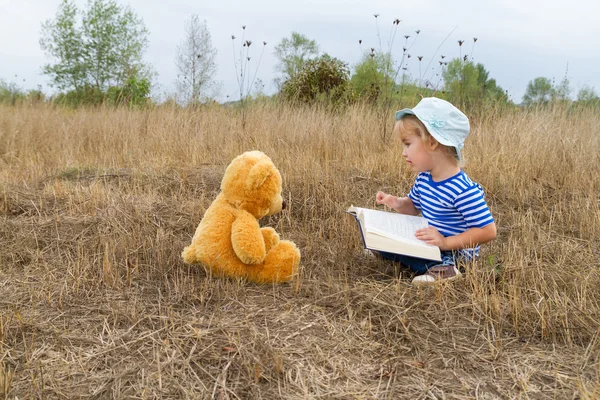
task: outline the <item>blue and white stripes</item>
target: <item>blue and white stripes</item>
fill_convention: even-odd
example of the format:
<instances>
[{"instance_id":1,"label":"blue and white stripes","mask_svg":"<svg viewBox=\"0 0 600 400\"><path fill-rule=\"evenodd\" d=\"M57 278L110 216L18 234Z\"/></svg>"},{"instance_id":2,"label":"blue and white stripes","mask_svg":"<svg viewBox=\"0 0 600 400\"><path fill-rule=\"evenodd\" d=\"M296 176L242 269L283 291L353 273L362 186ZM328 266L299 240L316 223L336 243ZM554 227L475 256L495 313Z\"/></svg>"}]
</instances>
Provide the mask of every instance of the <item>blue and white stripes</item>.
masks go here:
<instances>
[{"instance_id":1,"label":"blue and white stripes","mask_svg":"<svg viewBox=\"0 0 600 400\"><path fill-rule=\"evenodd\" d=\"M443 181L437 182L433 181L429 172L422 172L417 176L416 181L408 195L416 207L428 221L430 225L438 229L443 236L454 236L474 227L481 228L495 222L484 199L484 192L481 186L473 181L461 170L458 174ZM460 252L469 259L478 256L479 245L469 249L464 249Z\"/></svg>"}]
</instances>

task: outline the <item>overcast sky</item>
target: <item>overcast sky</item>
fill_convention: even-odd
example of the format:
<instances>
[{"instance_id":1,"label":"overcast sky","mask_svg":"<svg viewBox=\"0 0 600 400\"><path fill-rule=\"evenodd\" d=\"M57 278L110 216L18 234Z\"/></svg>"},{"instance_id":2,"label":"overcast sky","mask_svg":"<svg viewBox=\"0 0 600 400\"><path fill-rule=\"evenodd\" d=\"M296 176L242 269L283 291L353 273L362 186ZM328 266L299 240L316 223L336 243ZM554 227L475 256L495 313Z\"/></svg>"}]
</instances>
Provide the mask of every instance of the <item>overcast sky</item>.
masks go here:
<instances>
[{"instance_id":1,"label":"overcast sky","mask_svg":"<svg viewBox=\"0 0 600 400\"><path fill-rule=\"evenodd\" d=\"M454 0L385 1L381 0L306 0L302 1L266 0L244 1L220 0L117 0L120 4L129 5L143 20L150 33L148 49L145 58L157 74L154 80L156 93L173 90L176 73L174 62L176 46L184 39L184 22L194 13L207 23L217 55L217 80L222 83L220 100L239 98L231 36L241 37L242 25L246 25L245 37L258 45L251 47L250 71L255 71L263 40L268 43L256 76L265 83L267 93L273 92L276 60L272 53L275 45L294 30L317 41L321 50L354 66L362 54L357 40L362 39L364 50L373 47L379 49L376 21L373 14L377 14L382 48L387 49L389 36L393 29L392 21L397 18L401 20L393 45L393 54L400 59L405 34L411 35L410 43L420 29L420 34L410 51L413 56L423 56L422 76L434 77L423 69L432 60L430 70L442 54L449 58L459 56L458 39L465 40L462 51L482 63L501 87L507 90L514 101L520 102L528 82L538 76L553 78L558 82L568 73L573 98L583 86L591 86L600 94L600 0ZM41 23L55 16L61 0L0 0L0 79L17 83L27 90L41 85L48 92L47 78L39 72L47 60L39 45ZM420 76L416 57L410 57L409 72L415 77ZM86 8L86 0L76 0L80 9ZM473 36L479 38L472 53Z\"/></svg>"}]
</instances>

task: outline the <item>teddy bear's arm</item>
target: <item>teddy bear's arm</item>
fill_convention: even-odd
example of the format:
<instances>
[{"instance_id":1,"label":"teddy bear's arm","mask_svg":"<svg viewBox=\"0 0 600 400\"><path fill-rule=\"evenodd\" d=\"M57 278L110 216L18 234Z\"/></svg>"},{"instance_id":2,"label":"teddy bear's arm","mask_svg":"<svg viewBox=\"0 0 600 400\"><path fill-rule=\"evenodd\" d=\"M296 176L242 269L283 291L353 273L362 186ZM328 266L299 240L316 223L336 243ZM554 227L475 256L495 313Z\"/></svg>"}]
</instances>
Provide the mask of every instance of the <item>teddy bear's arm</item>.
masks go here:
<instances>
[{"instance_id":1,"label":"teddy bear's arm","mask_svg":"<svg viewBox=\"0 0 600 400\"><path fill-rule=\"evenodd\" d=\"M276 245L280 240L279 234L272 228L270 227L262 227L261 230L265 244L265 249L267 254L268 253L270 249Z\"/></svg>"},{"instance_id":2,"label":"teddy bear's arm","mask_svg":"<svg viewBox=\"0 0 600 400\"><path fill-rule=\"evenodd\" d=\"M266 251L264 239L257 220L254 216L244 210L240 210L232 226L232 235L231 240L234 251L238 257L243 263L252 265L262 263L266 255Z\"/></svg>"}]
</instances>

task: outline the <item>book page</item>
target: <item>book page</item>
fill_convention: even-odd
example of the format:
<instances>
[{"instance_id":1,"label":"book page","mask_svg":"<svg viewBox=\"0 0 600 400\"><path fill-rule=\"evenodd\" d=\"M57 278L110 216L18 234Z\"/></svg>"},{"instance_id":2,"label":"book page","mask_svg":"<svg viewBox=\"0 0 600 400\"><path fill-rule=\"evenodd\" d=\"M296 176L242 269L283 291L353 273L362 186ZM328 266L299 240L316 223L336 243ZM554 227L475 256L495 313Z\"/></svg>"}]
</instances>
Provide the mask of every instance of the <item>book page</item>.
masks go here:
<instances>
[{"instance_id":1,"label":"book page","mask_svg":"<svg viewBox=\"0 0 600 400\"><path fill-rule=\"evenodd\" d=\"M369 249L388 252L432 260L441 261L440 251L438 247L424 242L415 237L415 230L429 226L427 221L424 217L404 215L397 213L369 209L352 206L346 211L355 217L360 228L364 246Z\"/></svg>"},{"instance_id":2,"label":"book page","mask_svg":"<svg viewBox=\"0 0 600 400\"><path fill-rule=\"evenodd\" d=\"M365 209L360 211L362 211L364 218L365 230L371 233L420 246L435 247L420 240L415 237L415 230L428 227L427 221L421 217L381 211Z\"/></svg>"}]
</instances>

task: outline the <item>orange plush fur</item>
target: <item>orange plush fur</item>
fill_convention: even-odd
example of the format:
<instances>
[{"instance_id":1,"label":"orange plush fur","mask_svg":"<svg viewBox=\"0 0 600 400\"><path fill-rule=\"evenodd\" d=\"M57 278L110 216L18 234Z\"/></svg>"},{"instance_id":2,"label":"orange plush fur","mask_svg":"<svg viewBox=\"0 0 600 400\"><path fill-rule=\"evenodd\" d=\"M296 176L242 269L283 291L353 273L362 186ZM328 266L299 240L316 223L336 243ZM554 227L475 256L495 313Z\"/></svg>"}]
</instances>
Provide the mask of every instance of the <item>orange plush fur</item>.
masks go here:
<instances>
[{"instance_id":1,"label":"orange plush fur","mask_svg":"<svg viewBox=\"0 0 600 400\"><path fill-rule=\"evenodd\" d=\"M273 283L289 281L296 273L300 260L300 253L293 241L281 240L273 228L267 227L260 228L258 221L262 217L279 213L283 207L281 176L269 157L259 151L249 151L235 158L227 168L221 184L221 192L207 210L193 237L191 245L185 248L182 254L184 262L189 264L200 263L211 270L215 275L235 278L240 277L256 283Z\"/></svg>"}]
</instances>

